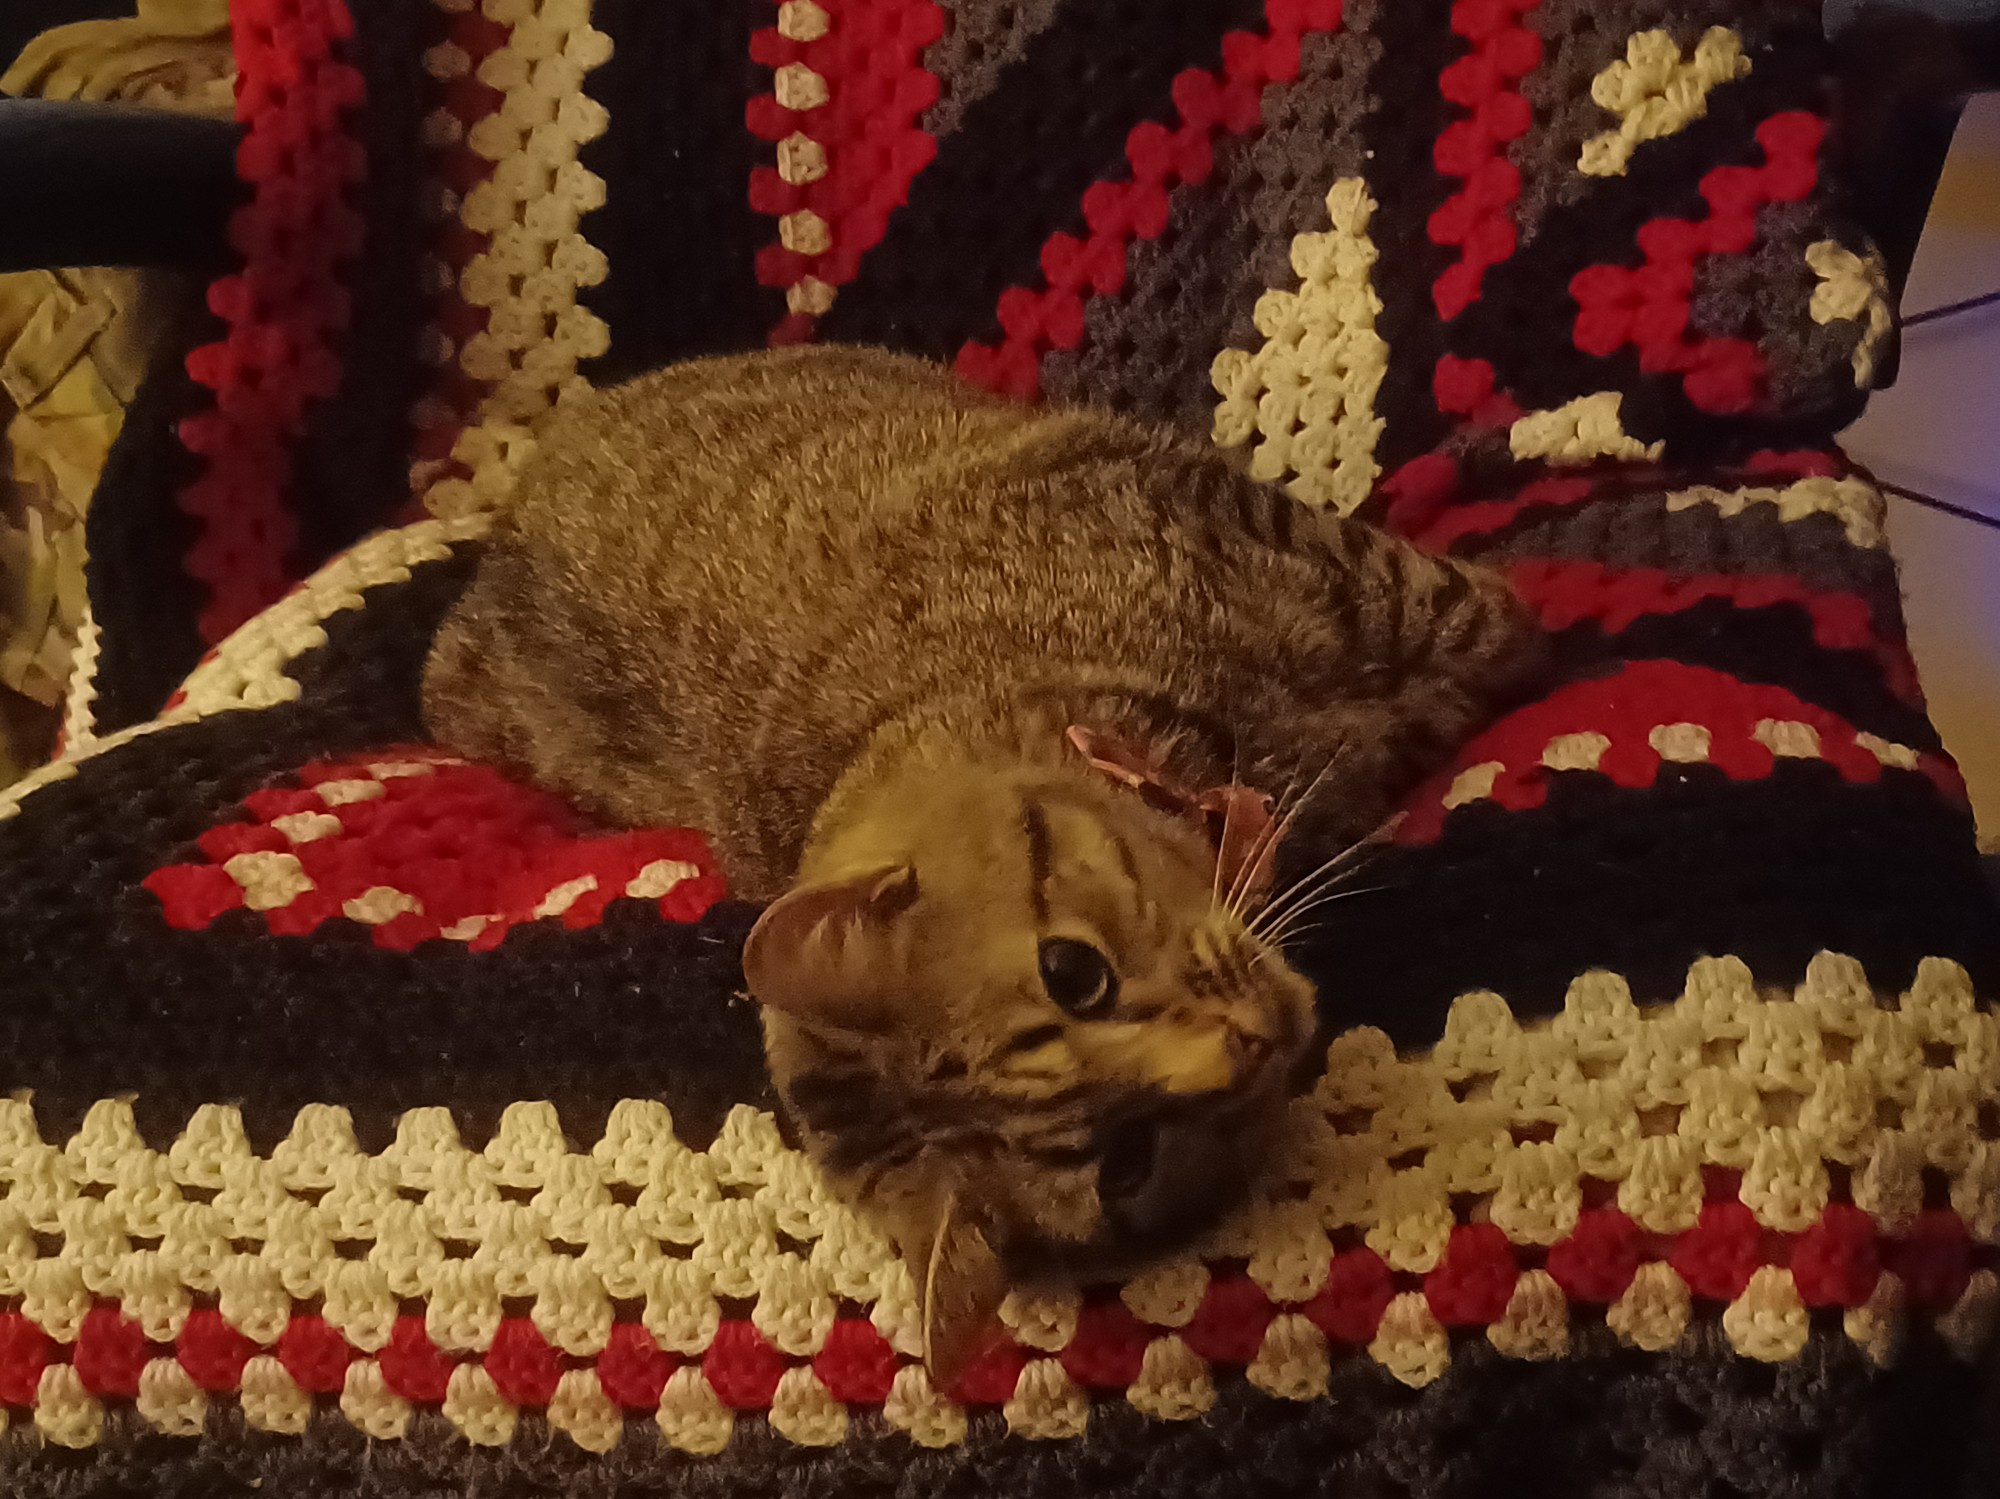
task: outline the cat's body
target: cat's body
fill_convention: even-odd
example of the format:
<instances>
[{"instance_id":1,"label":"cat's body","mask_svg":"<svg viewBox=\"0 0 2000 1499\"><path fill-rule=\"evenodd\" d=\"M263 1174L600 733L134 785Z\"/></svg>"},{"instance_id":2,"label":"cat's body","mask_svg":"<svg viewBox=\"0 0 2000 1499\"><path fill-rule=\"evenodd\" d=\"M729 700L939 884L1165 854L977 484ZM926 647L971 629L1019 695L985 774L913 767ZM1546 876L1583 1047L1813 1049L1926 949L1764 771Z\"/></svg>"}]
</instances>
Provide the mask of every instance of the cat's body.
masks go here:
<instances>
[{"instance_id":1,"label":"cat's body","mask_svg":"<svg viewBox=\"0 0 2000 1499\"><path fill-rule=\"evenodd\" d=\"M600 394L567 413L532 459L476 579L442 630L425 681L426 720L453 748L515 768L608 821L703 827L739 892L774 904L745 954L765 1014L774 1077L814 1154L929 1267L934 1297L950 1299L952 1278L991 1281L992 1260L1081 1274L1118 1267L1192 1233L1244 1182L1240 1157L1274 1116L1312 1027L1309 991L1218 889L1215 848L1196 828L1090 767L1069 730L1138 750L1170 785L1317 786L1299 823L1319 840L1365 833L1415 769L1448 747L1530 668L1534 636L1502 583L1251 483L1207 448L1101 412L1037 410L982 394L919 362L858 349L815 349L686 364Z\"/></svg>"},{"instance_id":2,"label":"cat's body","mask_svg":"<svg viewBox=\"0 0 2000 1499\"><path fill-rule=\"evenodd\" d=\"M625 825L687 824L708 830L738 892L769 900L790 884L815 818L836 816L860 785L839 786L860 761L891 759L924 735L1066 763L1065 726L1083 721L1135 743L1174 736L1172 767L1191 785L1242 779L1272 792L1337 748L1342 753L1314 800L1340 833L1372 828L1413 766L1436 760L1513 676L1523 626L1501 588L1359 525L1314 512L1243 478L1205 448L1096 411L1040 411L982 394L921 363L849 348L683 364L599 395L557 428L534 461L473 593L442 637L427 686L428 712L471 751L520 768L594 813Z\"/></svg>"}]
</instances>

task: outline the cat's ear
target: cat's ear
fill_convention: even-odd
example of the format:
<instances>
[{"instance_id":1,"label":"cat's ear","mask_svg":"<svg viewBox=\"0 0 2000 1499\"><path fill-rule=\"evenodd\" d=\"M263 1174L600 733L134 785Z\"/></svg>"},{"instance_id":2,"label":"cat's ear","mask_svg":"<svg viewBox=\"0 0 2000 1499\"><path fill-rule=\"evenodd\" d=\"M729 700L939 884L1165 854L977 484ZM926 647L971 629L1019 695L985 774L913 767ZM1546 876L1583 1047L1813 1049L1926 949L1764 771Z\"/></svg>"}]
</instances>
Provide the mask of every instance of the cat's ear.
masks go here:
<instances>
[{"instance_id":1,"label":"cat's ear","mask_svg":"<svg viewBox=\"0 0 2000 1499\"><path fill-rule=\"evenodd\" d=\"M1270 894L1279 835L1283 830L1272 829L1271 799L1267 795L1236 783L1204 791L1201 801L1217 851L1219 888L1235 895L1239 891L1258 904Z\"/></svg>"},{"instance_id":2,"label":"cat's ear","mask_svg":"<svg viewBox=\"0 0 2000 1499\"><path fill-rule=\"evenodd\" d=\"M1086 758L1094 769L1135 790L1165 789L1163 771L1155 757L1117 737L1084 725L1072 725L1067 729L1066 737L1071 745Z\"/></svg>"},{"instance_id":3,"label":"cat's ear","mask_svg":"<svg viewBox=\"0 0 2000 1499\"><path fill-rule=\"evenodd\" d=\"M1156 754L1145 752L1115 737L1084 726L1070 726L1066 738L1096 770L1133 789L1156 808L1197 822L1208 832L1217 849L1220 888L1259 899L1269 895L1277 839L1269 834L1272 818L1270 796L1235 782L1197 792L1182 788L1167 775Z\"/></svg>"},{"instance_id":4,"label":"cat's ear","mask_svg":"<svg viewBox=\"0 0 2000 1499\"><path fill-rule=\"evenodd\" d=\"M908 865L890 865L839 880L797 887L766 907L747 940L742 959L748 990L757 1002L806 1022L859 1031L880 1030L893 1019L893 1005L881 971L895 920L917 899L917 873Z\"/></svg>"},{"instance_id":5,"label":"cat's ear","mask_svg":"<svg viewBox=\"0 0 2000 1499\"><path fill-rule=\"evenodd\" d=\"M918 1281L924 1364L937 1388L946 1388L1005 1333L998 1316L1007 1287L997 1254L976 1222L965 1211L957 1192L946 1192L942 1205L926 1222L902 1225L898 1246Z\"/></svg>"}]
</instances>

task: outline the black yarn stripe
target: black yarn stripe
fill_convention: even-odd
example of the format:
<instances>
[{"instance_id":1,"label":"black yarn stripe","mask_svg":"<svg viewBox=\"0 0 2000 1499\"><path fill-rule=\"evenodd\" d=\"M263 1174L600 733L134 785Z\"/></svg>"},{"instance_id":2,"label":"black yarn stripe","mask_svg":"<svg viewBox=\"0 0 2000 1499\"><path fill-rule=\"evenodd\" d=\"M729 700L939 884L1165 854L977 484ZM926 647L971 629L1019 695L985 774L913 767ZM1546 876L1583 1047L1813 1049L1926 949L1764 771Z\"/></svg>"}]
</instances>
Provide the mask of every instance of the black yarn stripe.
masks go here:
<instances>
[{"instance_id":1,"label":"black yarn stripe","mask_svg":"<svg viewBox=\"0 0 2000 1499\"><path fill-rule=\"evenodd\" d=\"M103 1440L75 1453L40 1440L30 1422L14 1422L0 1442L0 1482L12 1499L124 1499L141 1494L230 1499L395 1499L476 1492L483 1499L619 1499L683 1493L707 1499L890 1499L893 1495L1094 1496L1098 1499L1268 1499L1274 1495L1406 1495L1432 1499L1595 1499L1602 1495L1697 1496L1744 1494L1842 1499L1965 1494L1975 1374L1925 1336L1892 1372L1877 1370L1833 1318L1818 1318L1797 1358L1764 1365L1737 1356L1711 1323L1698 1323L1674 1351L1649 1355L1618 1347L1602 1326L1574 1329L1570 1355L1544 1363L1502 1358L1476 1334L1456 1336L1445 1374L1420 1390L1408 1390L1359 1349L1334 1348L1327 1395L1304 1403L1273 1398L1236 1375L1220 1375L1214 1408L1197 1420L1154 1420L1116 1396L1093 1402L1085 1435L1060 1442L1013 1436L999 1412L976 1412L961 1444L921 1449L874 1412L857 1412L845 1440L829 1448L799 1447L754 1414L740 1414L725 1452L698 1458L673 1450L650 1416L629 1416L615 1449L595 1456L553 1430L539 1411L521 1411L513 1442L493 1449L470 1446L439 1411L418 1408L403 1439L372 1442L327 1406L294 1438L250 1430L234 1400L212 1401L199 1438L161 1439L123 1402L109 1404Z\"/></svg>"},{"instance_id":2,"label":"black yarn stripe","mask_svg":"<svg viewBox=\"0 0 2000 1499\"><path fill-rule=\"evenodd\" d=\"M665 922L643 901L616 901L598 926L570 933L552 920L516 930L491 954L439 940L406 955L377 950L364 926L339 918L306 937L273 937L255 913L232 912L202 932L173 931L141 882L155 867L200 858L192 840L215 823L234 819L242 796L315 759L420 739L417 667L441 614L465 583L470 553L417 568L410 584L371 591L369 608L328 617L328 643L299 660L302 701L275 709L227 714L142 738L91 761L81 775L38 790L0 830L0 964L11 998L0 1019L0 1086L31 1088L46 1129L72 1130L92 1099L131 1091L147 1138L169 1140L202 1101L240 1100L252 1138L273 1143L306 1101L346 1103L364 1137L386 1145L397 1113L416 1104L452 1104L472 1132L488 1131L509 1099L551 1098L570 1127L589 1138L619 1096L664 1098L684 1136L705 1140L735 1102L766 1100L758 1028L740 989L739 947L753 912L726 905L695 926Z\"/></svg>"},{"instance_id":3,"label":"black yarn stripe","mask_svg":"<svg viewBox=\"0 0 2000 1499\"><path fill-rule=\"evenodd\" d=\"M1456 259L1456 247L1439 246L1428 237L1428 220L1459 184L1437 172L1432 155L1437 134L1459 112L1438 92L1441 69L1468 49L1465 40L1450 32L1450 7L1382 0L1373 29L1384 47L1369 89L1376 103L1361 126L1367 181L1378 206L1368 227L1378 253L1374 285L1383 305L1375 326L1391 352L1375 406L1386 422L1374 456L1388 475L1407 460L1438 447L1450 430L1451 421L1437 411L1432 395L1433 368L1446 343L1431 291L1438 276Z\"/></svg>"},{"instance_id":4,"label":"black yarn stripe","mask_svg":"<svg viewBox=\"0 0 2000 1499\"><path fill-rule=\"evenodd\" d=\"M1810 616L1795 603L1748 609L1724 599L1710 599L1671 613L1642 615L1617 633L1608 633L1596 622L1583 622L1556 633L1555 645L1563 676L1582 677L1622 660L1665 659L1723 671L1743 681L1782 688L1806 702L1836 714L1858 729L1919 750L1941 750L1941 741L1923 709L1899 698L1886 686L1878 660L1867 651L1828 649L1814 640Z\"/></svg>"},{"instance_id":5,"label":"black yarn stripe","mask_svg":"<svg viewBox=\"0 0 2000 1499\"><path fill-rule=\"evenodd\" d=\"M785 312L782 292L756 283L754 255L776 236L774 221L751 210L748 195L751 170L771 164L773 146L752 136L743 123L748 100L770 88L771 73L750 61L751 31L770 24L776 11L766 0L712 0L702 5L661 4L656 0L597 0L591 24L613 38L614 56L585 79L586 92L609 110L609 130L581 150L581 163L607 183L607 203L582 221L581 233L609 259L609 276L580 299L610 326L610 350L583 370L596 383L612 383L681 359L759 348Z\"/></svg>"},{"instance_id":6,"label":"black yarn stripe","mask_svg":"<svg viewBox=\"0 0 2000 1499\"><path fill-rule=\"evenodd\" d=\"M1144 120L1171 118L1171 80L1187 67L1217 68L1222 36L1233 29L1258 29L1264 7L1255 0L1185 0L1166 8L1141 0L1071 0L1000 75L993 90L967 108L957 130L940 142L937 158L912 182L907 199L818 328L826 341L880 344L949 360L966 341L992 333L998 296L1010 285L1038 286L1040 248L1057 229L1086 235L1079 199L1094 181L1128 175L1122 149L1131 129Z\"/></svg>"},{"instance_id":7,"label":"black yarn stripe","mask_svg":"<svg viewBox=\"0 0 2000 1499\"><path fill-rule=\"evenodd\" d=\"M1605 360L1573 348L1569 336L1578 310L1568 286L1577 272L1596 263L1636 267L1644 262L1635 239L1645 223L1665 217L1701 222L1710 212L1699 190L1700 178L1718 164L1761 165L1766 157L1753 132L1764 118L1786 110L1824 108L1824 82L1814 52L1791 46L1757 54L1754 72L1746 79L1719 87L1709 96L1707 114L1673 135L1643 144L1622 176L1599 179L1579 202L1551 207L1532 241L1485 275L1481 296L1450 326L1450 348L1461 356L1485 359L1495 367L1499 385L1528 410L1558 407L1582 391L1610 388L1626 392L1620 416L1625 429L1643 440L1663 438L1700 447L1710 438L1698 429L1736 423L1700 411L1685 400L1678 375L1645 375L1630 346ZM1814 441L1823 441L1829 424L1823 418L1808 425Z\"/></svg>"},{"instance_id":8,"label":"black yarn stripe","mask_svg":"<svg viewBox=\"0 0 2000 1499\"><path fill-rule=\"evenodd\" d=\"M228 219L245 194L235 166L243 131L232 121L115 102L0 97L0 200L8 204L7 232L0 236L0 274L64 267L112 266L166 269L210 278L228 271L232 255L226 237Z\"/></svg>"},{"instance_id":9,"label":"black yarn stripe","mask_svg":"<svg viewBox=\"0 0 2000 1499\"><path fill-rule=\"evenodd\" d=\"M1860 548L1848 541L1841 520L1829 514L1810 514L1791 521L1780 519L1774 506L1755 502L1733 517L1700 503L1678 511L1668 510L1665 497L1640 495L1609 504L1529 510L1490 534L1466 538L1451 550L1491 561L1562 559L1597 563L1610 568L1651 567L1673 572L1774 573L1792 575L1820 591L1853 593L1866 600L1877 628L1890 639L1902 632L1900 596L1893 560L1885 550Z\"/></svg>"},{"instance_id":10,"label":"black yarn stripe","mask_svg":"<svg viewBox=\"0 0 2000 1499\"><path fill-rule=\"evenodd\" d=\"M99 479L86 519L86 589L99 638L93 710L96 730L105 734L152 717L199 660L204 648L196 623L207 592L184 572L183 560L200 533L196 523L178 507L178 493L201 473L201 463L181 445L175 428L184 417L212 408L213 396L189 377L183 362L188 351L221 338L226 326L203 306L198 289L192 289L127 412Z\"/></svg>"},{"instance_id":11,"label":"black yarn stripe","mask_svg":"<svg viewBox=\"0 0 2000 1499\"><path fill-rule=\"evenodd\" d=\"M365 227L362 247L341 278L351 303L351 319L337 346L342 378L336 395L311 407L295 454L289 503L300 527L293 568L302 577L333 553L386 522L409 501L410 409L425 376L415 335L426 312L418 274L429 231L421 195L423 154L414 149L432 85L422 66L435 12L404 0L348 0L355 35L342 46L343 58L361 69L367 90L365 108L349 117L348 130L366 152L366 177L350 198Z\"/></svg>"},{"instance_id":12,"label":"black yarn stripe","mask_svg":"<svg viewBox=\"0 0 2000 1499\"><path fill-rule=\"evenodd\" d=\"M1331 1025L1379 1025L1402 1046L1425 1046L1438 1037L1453 996L1482 988L1502 994L1520 1016L1555 1014L1573 977L1598 966L1626 975L1642 999L1677 996L1691 961L1706 954L1740 955L1762 983L1795 983L1822 948L1851 954L1884 989L1906 987L1925 955L1958 959L1986 992L2000 984L2000 916L1982 882L1967 811L1949 806L1920 773L1889 770L1874 786L1852 785L1824 761L1784 761L1764 780L1735 783L1712 765L1663 767L1650 789L1624 790L1596 772L1552 773L1544 807L1516 813L1484 800L1454 811L1438 844L1388 851L1371 862L1354 882L1386 889L1325 905L1318 928L1297 947L1296 962L1321 985L1322 1014ZM1314 851L1298 850L1281 862L1304 865Z\"/></svg>"}]
</instances>

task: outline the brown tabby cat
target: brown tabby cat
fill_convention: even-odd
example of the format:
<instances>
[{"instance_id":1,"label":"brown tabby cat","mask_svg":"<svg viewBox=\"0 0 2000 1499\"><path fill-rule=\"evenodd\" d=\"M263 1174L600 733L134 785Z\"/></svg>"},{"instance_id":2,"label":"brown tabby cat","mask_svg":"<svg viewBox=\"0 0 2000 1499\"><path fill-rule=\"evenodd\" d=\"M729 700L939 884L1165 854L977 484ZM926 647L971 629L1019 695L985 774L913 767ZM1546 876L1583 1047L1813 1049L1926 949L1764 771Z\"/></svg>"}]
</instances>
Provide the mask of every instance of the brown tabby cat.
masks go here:
<instances>
[{"instance_id":1,"label":"brown tabby cat","mask_svg":"<svg viewBox=\"0 0 2000 1499\"><path fill-rule=\"evenodd\" d=\"M453 749L510 766L612 823L706 828L738 892L770 904L743 955L780 1097L823 1169L895 1238L921 1281L929 1361L945 1377L977 1349L1008 1277L1120 1274L1200 1233L1243 1191L1314 1031L1313 993L1276 950L1272 921L1248 913L1278 835L1349 841L1377 826L1395 792L1532 670L1540 639L1500 580L1251 483L1205 446L1100 411L1034 409L968 388L937 367L881 352L829 347L692 362L595 395L565 415L524 469L511 509L436 643L423 687L427 723ZM1262 795L1290 786L1312 791L1275 822Z\"/></svg>"}]
</instances>

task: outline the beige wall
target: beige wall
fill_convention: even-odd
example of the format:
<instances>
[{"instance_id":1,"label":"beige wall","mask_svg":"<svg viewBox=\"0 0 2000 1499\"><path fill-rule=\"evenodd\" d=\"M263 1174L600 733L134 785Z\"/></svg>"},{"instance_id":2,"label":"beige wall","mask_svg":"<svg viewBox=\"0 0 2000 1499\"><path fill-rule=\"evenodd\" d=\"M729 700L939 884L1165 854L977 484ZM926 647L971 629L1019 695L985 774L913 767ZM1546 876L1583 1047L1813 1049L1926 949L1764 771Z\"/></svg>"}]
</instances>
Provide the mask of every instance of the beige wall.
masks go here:
<instances>
[{"instance_id":1,"label":"beige wall","mask_svg":"<svg viewBox=\"0 0 2000 1499\"><path fill-rule=\"evenodd\" d=\"M1890 532L1901 570L1912 642L1935 721L1968 779L1983 835L2000 836L2000 533L1891 497ZM1906 332L1898 383L1875 397L1863 418L1842 435L1847 450L1886 480L1899 481L2000 518L2000 305ZM1975 100L1961 126L1920 247L1903 304L1906 313L2000 288L2000 94Z\"/></svg>"}]
</instances>

